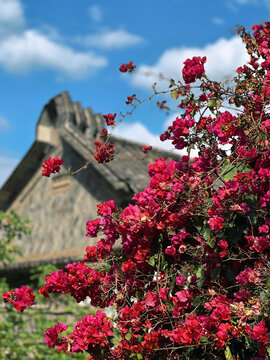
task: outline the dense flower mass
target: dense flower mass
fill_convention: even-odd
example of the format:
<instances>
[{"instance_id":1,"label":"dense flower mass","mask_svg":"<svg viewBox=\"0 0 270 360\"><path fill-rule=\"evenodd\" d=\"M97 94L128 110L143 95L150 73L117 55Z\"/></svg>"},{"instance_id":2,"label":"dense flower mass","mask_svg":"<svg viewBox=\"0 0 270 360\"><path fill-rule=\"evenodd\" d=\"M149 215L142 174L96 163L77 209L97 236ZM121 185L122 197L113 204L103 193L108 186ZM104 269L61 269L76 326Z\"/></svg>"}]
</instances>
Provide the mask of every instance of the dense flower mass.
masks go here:
<instances>
[{"instance_id":1,"label":"dense flower mass","mask_svg":"<svg viewBox=\"0 0 270 360\"><path fill-rule=\"evenodd\" d=\"M27 306L30 306L34 304L35 295L33 293L32 288L29 288L25 286L20 287L22 288L18 288L14 290L10 290L9 292L5 292L2 297L5 303L9 302L13 305L16 310L22 312L26 309Z\"/></svg>"},{"instance_id":2,"label":"dense flower mass","mask_svg":"<svg viewBox=\"0 0 270 360\"><path fill-rule=\"evenodd\" d=\"M224 359L229 360L269 360L270 298L269 282L270 274L270 157L269 124L270 88L270 23L253 27L253 37L243 29L238 30L250 54L250 62L238 68L230 87L208 79L204 72L205 58L195 57L184 62L183 76L187 85L199 79L195 95L190 86L172 81L169 90L175 99L181 98L181 113L161 136L162 141L170 140L176 149L186 149L188 154L175 161L159 158L149 165L149 184L144 190L133 197L132 203L121 211L113 200L97 205L98 218L86 223L86 237L98 239L87 246L83 261L70 264L45 278L45 284L38 292L48 298L51 293L69 294L78 302L89 298L92 306L113 309L110 318L99 310L95 315L89 314L78 322L72 333L64 337L59 336L67 327L60 322L45 332L45 340L49 346L71 352L88 352L93 360L163 359L170 360ZM95 158L101 163L112 160L114 151L112 146L96 142ZM15 293L4 293L6 301L11 302L15 299ZM191 158L191 149L198 148L198 156ZM127 72L129 63L121 66L120 71ZM233 104L232 112L227 104ZM225 101L226 111L221 107Z\"/></svg>"},{"instance_id":3,"label":"dense flower mass","mask_svg":"<svg viewBox=\"0 0 270 360\"><path fill-rule=\"evenodd\" d=\"M50 348L58 347L60 349L66 349L69 347L72 352L78 352L87 351L89 346L94 347L107 347L108 345L107 337L113 335L111 328L111 322L104 313L98 310L96 315L89 314L80 321L78 321L73 331L74 332L67 337L59 338L59 334L66 330L68 326L59 322L58 321L58 325L53 326L44 332L45 336L44 340Z\"/></svg>"},{"instance_id":4,"label":"dense flower mass","mask_svg":"<svg viewBox=\"0 0 270 360\"><path fill-rule=\"evenodd\" d=\"M58 157L56 156L53 160L50 156L50 158L46 160L45 161L42 165L43 168L42 173L43 176L50 177L50 175L60 171L60 165L62 165L64 161L62 158L62 160Z\"/></svg>"},{"instance_id":5,"label":"dense flower mass","mask_svg":"<svg viewBox=\"0 0 270 360\"><path fill-rule=\"evenodd\" d=\"M188 59L184 62L184 66L182 71L183 77L184 80L186 84L189 84L196 81L196 79L199 79L205 72L204 68L204 64L206 61L206 57L200 58L202 57L193 57L192 59Z\"/></svg>"}]
</instances>

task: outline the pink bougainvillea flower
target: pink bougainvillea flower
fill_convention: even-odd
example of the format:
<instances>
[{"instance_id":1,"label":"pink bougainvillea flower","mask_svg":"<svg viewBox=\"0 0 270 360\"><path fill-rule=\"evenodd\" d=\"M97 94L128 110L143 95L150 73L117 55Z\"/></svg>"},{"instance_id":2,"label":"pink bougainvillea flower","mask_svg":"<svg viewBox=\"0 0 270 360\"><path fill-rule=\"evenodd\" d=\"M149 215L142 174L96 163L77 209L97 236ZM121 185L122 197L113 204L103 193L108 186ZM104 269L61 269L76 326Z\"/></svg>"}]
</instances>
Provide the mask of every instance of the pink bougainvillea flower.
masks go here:
<instances>
[{"instance_id":1,"label":"pink bougainvillea flower","mask_svg":"<svg viewBox=\"0 0 270 360\"><path fill-rule=\"evenodd\" d=\"M30 306L34 304L35 295L33 293L32 288L28 288L28 287L24 285L20 288L18 288L14 290L10 290L9 292L5 292L2 297L5 303L10 302L18 312L22 312L27 308L25 307Z\"/></svg>"},{"instance_id":2,"label":"pink bougainvillea flower","mask_svg":"<svg viewBox=\"0 0 270 360\"><path fill-rule=\"evenodd\" d=\"M216 215L213 216L213 217L208 220L208 223L211 229L211 230L218 231L222 229L223 228L223 224L224 220L223 218Z\"/></svg>"},{"instance_id":3,"label":"pink bougainvillea flower","mask_svg":"<svg viewBox=\"0 0 270 360\"><path fill-rule=\"evenodd\" d=\"M108 346L107 336L113 336L113 332L111 329L111 322L107 316L102 312L99 309L95 315L89 314L76 323L73 333L69 337L72 341L72 352L80 352L88 349L89 345L94 347L98 345L102 347Z\"/></svg>"},{"instance_id":4,"label":"pink bougainvillea flower","mask_svg":"<svg viewBox=\"0 0 270 360\"><path fill-rule=\"evenodd\" d=\"M50 156L50 158L46 160L45 161L42 165L43 168L42 173L43 176L50 177L51 174L58 172L60 172L60 164L61 166L64 162L64 160L56 156L53 160Z\"/></svg>"},{"instance_id":5,"label":"pink bougainvillea flower","mask_svg":"<svg viewBox=\"0 0 270 360\"><path fill-rule=\"evenodd\" d=\"M254 326L252 331L251 336L250 334L251 339L256 340L264 345L266 345L268 341L268 330L266 326L264 321L261 321L260 323Z\"/></svg>"},{"instance_id":6,"label":"pink bougainvillea flower","mask_svg":"<svg viewBox=\"0 0 270 360\"><path fill-rule=\"evenodd\" d=\"M50 328L44 332L45 338L44 337L44 342L47 343L49 348L53 348L56 346L58 346L63 345L64 341L65 343L67 339L65 338L60 339L59 340L58 335L67 329L68 327L67 325L60 322L58 322L58 325L54 325Z\"/></svg>"},{"instance_id":7,"label":"pink bougainvillea flower","mask_svg":"<svg viewBox=\"0 0 270 360\"><path fill-rule=\"evenodd\" d=\"M237 276L236 277L236 283L241 284L256 283L260 283L261 281L260 276L260 272L257 270L253 270L253 269L249 267L244 270Z\"/></svg>"},{"instance_id":8,"label":"pink bougainvillea flower","mask_svg":"<svg viewBox=\"0 0 270 360\"><path fill-rule=\"evenodd\" d=\"M204 64L206 61L206 57L200 58L202 57L193 57L192 59L188 59L184 62L184 66L182 72L185 83L188 84L193 82L197 79L198 79L205 73Z\"/></svg>"}]
</instances>

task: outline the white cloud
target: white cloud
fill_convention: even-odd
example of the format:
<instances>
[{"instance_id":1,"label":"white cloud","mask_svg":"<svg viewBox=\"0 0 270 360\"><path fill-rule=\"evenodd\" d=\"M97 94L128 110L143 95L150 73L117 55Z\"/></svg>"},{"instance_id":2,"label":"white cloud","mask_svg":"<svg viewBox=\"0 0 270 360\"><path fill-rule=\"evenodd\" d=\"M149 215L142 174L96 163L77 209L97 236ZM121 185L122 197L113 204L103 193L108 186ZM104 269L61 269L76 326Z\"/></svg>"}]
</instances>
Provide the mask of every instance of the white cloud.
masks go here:
<instances>
[{"instance_id":1,"label":"white cloud","mask_svg":"<svg viewBox=\"0 0 270 360\"><path fill-rule=\"evenodd\" d=\"M69 46L63 44L62 37L58 34L56 30L47 26L50 31L46 33L33 29L26 28L22 5L19 0L0 0L0 66L10 72L18 74L23 74L38 69L49 69L55 71L62 76L78 79L82 79L92 74L98 69L107 65L107 61L105 57L97 55L95 53L87 51L78 51Z\"/></svg>"},{"instance_id":2,"label":"white cloud","mask_svg":"<svg viewBox=\"0 0 270 360\"><path fill-rule=\"evenodd\" d=\"M258 0L233 0L234 3L238 5L242 5L257 4L258 2ZM266 2L265 0L264 2ZM261 0L260 1L261 3Z\"/></svg>"},{"instance_id":3,"label":"white cloud","mask_svg":"<svg viewBox=\"0 0 270 360\"><path fill-rule=\"evenodd\" d=\"M139 122L134 122L136 123L132 123L126 124L127 123L122 123L117 126L113 132L113 135L122 138L146 145L150 145L156 148L167 151L173 151L179 155L187 155L187 150L176 150L172 144L171 146L171 141L169 140L163 142L159 140L159 135L151 133L143 124ZM198 156L198 150L191 150L191 158ZM167 120L165 124L169 121ZM173 120L175 119L170 119Z\"/></svg>"},{"instance_id":4,"label":"white cloud","mask_svg":"<svg viewBox=\"0 0 270 360\"><path fill-rule=\"evenodd\" d=\"M23 10L20 1L16 0L0 0L0 31L3 32L10 31L13 29L23 26L24 22Z\"/></svg>"},{"instance_id":5,"label":"white cloud","mask_svg":"<svg viewBox=\"0 0 270 360\"><path fill-rule=\"evenodd\" d=\"M0 131L4 131L9 130L10 126L9 122L7 120L4 116L0 115Z\"/></svg>"},{"instance_id":6,"label":"white cloud","mask_svg":"<svg viewBox=\"0 0 270 360\"><path fill-rule=\"evenodd\" d=\"M225 22L223 21L225 20L219 17L214 17L212 20L212 22L216 25L220 25L218 26L224 25Z\"/></svg>"},{"instance_id":7,"label":"white cloud","mask_svg":"<svg viewBox=\"0 0 270 360\"><path fill-rule=\"evenodd\" d=\"M0 42L0 64L7 70L14 73L26 73L35 69L43 68L55 70L59 73L76 79L80 79L92 73L99 68L106 66L107 62L105 58L89 52L85 53L75 51L71 48L67 46L59 44L51 40L37 31L33 30L28 30L19 35L13 35L1 41Z\"/></svg>"},{"instance_id":8,"label":"white cloud","mask_svg":"<svg viewBox=\"0 0 270 360\"><path fill-rule=\"evenodd\" d=\"M3 185L8 178L19 162L19 160L17 159L12 158L4 156L0 156L0 170L1 168L0 175L0 187Z\"/></svg>"},{"instance_id":9,"label":"white cloud","mask_svg":"<svg viewBox=\"0 0 270 360\"><path fill-rule=\"evenodd\" d=\"M237 6L240 6L253 5L261 7L270 7L270 1L268 0L230 0L226 2L226 4L232 11L236 12L238 11Z\"/></svg>"},{"instance_id":10,"label":"white cloud","mask_svg":"<svg viewBox=\"0 0 270 360\"><path fill-rule=\"evenodd\" d=\"M76 42L82 45L95 47L103 49L118 49L136 45L140 44L144 41L142 37L138 36L139 35L132 34L122 29L117 30L105 31L97 34L91 34L87 36L83 37L77 37Z\"/></svg>"},{"instance_id":11,"label":"white cloud","mask_svg":"<svg viewBox=\"0 0 270 360\"><path fill-rule=\"evenodd\" d=\"M217 40L214 44L209 44L202 48L191 48L185 47L168 49L161 55L156 64L152 66L146 65L141 65L131 78L134 85L146 88L151 88L154 82L158 81L164 89L168 82L159 81L156 76L150 74L163 74L167 79L172 78L176 80L182 80L182 73L183 63L187 58L191 58L194 56L206 56L207 60L205 67L206 73L211 79L220 81L229 76L235 71L237 67L247 62L249 58L245 50L243 43L239 37L234 37L228 40L223 38ZM148 77L144 75L148 73Z\"/></svg>"},{"instance_id":12,"label":"white cloud","mask_svg":"<svg viewBox=\"0 0 270 360\"><path fill-rule=\"evenodd\" d=\"M150 145L168 151L173 150L173 147L171 146L169 141L161 142L159 138L159 135L151 133L142 123L138 122L132 123L121 123L114 129L113 134L115 136L136 142L142 143L142 145Z\"/></svg>"},{"instance_id":13,"label":"white cloud","mask_svg":"<svg viewBox=\"0 0 270 360\"><path fill-rule=\"evenodd\" d=\"M254 0L235 0L233 1L237 4L244 5L251 3L254 3Z\"/></svg>"},{"instance_id":14,"label":"white cloud","mask_svg":"<svg viewBox=\"0 0 270 360\"><path fill-rule=\"evenodd\" d=\"M98 5L94 5L90 6L88 10L90 18L95 22L101 22L103 18L103 13L101 9Z\"/></svg>"}]
</instances>

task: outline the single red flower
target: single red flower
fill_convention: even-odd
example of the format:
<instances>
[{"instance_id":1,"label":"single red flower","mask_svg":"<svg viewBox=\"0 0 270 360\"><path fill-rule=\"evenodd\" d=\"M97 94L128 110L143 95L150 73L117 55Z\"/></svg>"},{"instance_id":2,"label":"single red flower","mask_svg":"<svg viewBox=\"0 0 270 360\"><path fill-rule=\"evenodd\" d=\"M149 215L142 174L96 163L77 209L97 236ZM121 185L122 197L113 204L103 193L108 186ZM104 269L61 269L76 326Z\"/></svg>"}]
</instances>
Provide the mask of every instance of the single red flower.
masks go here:
<instances>
[{"instance_id":1,"label":"single red flower","mask_svg":"<svg viewBox=\"0 0 270 360\"><path fill-rule=\"evenodd\" d=\"M122 64L119 68L120 71L123 72L132 72L136 67L137 66L132 64L134 63L131 61L130 62L126 64Z\"/></svg>"},{"instance_id":2,"label":"single red flower","mask_svg":"<svg viewBox=\"0 0 270 360\"><path fill-rule=\"evenodd\" d=\"M123 72L127 72L127 70L128 70L126 65L124 64L122 64L119 68L120 71Z\"/></svg>"},{"instance_id":3,"label":"single red flower","mask_svg":"<svg viewBox=\"0 0 270 360\"><path fill-rule=\"evenodd\" d=\"M211 229L211 230L218 231L222 229L223 227L223 225L224 219L221 217L214 215L213 217L209 219L208 223Z\"/></svg>"},{"instance_id":4,"label":"single red flower","mask_svg":"<svg viewBox=\"0 0 270 360\"><path fill-rule=\"evenodd\" d=\"M42 175L48 177L50 177L51 174L58 172L60 172L60 165L62 165L64 161L62 158L62 160L58 157L56 156L53 160L51 157L42 164L43 169L42 171Z\"/></svg>"},{"instance_id":5,"label":"single red flower","mask_svg":"<svg viewBox=\"0 0 270 360\"><path fill-rule=\"evenodd\" d=\"M103 117L105 120L107 125L110 126L115 124L115 120L114 120L117 114L116 113L112 114L111 113L103 115Z\"/></svg>"},{"instance_id":6,"label":"single red flower","mask_svg":"<svg viewBox=\"0 0 270 360\"><path fill-rule=\"evenodd\" d=\"M146 153L151 150L152 150L152 146L143 146L142 149L144 153Z\"/></svg>"}]
</instances>

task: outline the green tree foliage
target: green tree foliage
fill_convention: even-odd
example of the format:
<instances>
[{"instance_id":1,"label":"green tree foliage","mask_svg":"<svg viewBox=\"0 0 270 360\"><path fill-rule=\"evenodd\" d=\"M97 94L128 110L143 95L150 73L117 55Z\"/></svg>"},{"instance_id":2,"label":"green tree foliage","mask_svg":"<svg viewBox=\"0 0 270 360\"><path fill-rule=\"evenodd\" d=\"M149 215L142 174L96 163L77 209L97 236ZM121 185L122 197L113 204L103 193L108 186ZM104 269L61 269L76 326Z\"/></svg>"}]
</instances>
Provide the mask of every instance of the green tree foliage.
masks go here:
<instances>
[{"instance_id":1,"label":"green tree foliage","mask_svg":"<svg viewBox=\"0 0 270 360\"><path fill-rule=\"evenodd\" d=\"M7 360L52 360L56 359L61 360L65 360L70 359L70 355L63 353L59 354L55 349L50 349L44 342L44 329L48 328L56 321L62 321L68 317L71 322L74 317L82 317L90 311L84 307L77 304L74 300L69 297L62 297L60 302L56 300L57 296L51 297L49 302L45 303L42 296L38 295L39 306L34 307L28 312L26 316L16 310L12 307L2 303L0 309L0 359ZM21 237L24 234L29 234L31 229L27 226L29 220L21 218L15 211L5 212L0 211L0 262L2 269L15 260L15 256L20 254L20 250L14 243L15 238ZM44 279L46 275L58 270L55 266L49 265L32 268L29 286L34 287L44 285ZM10 288L5 278L0 278L0 291L1 295ZM73 354L72 359L85 359L85 354Z\"/></svg>"}]
</instances>

